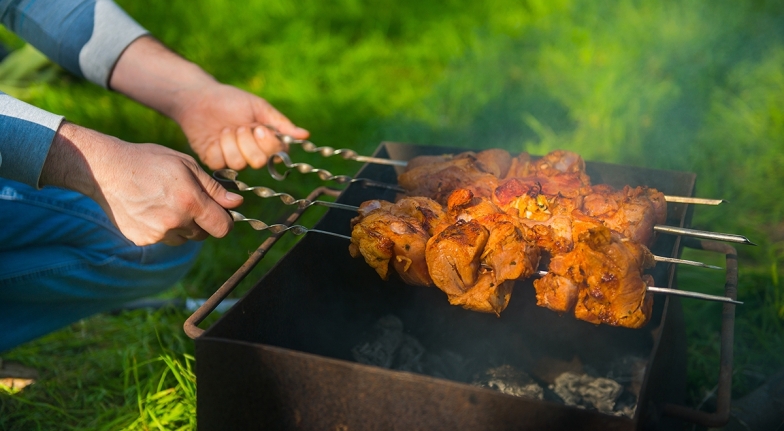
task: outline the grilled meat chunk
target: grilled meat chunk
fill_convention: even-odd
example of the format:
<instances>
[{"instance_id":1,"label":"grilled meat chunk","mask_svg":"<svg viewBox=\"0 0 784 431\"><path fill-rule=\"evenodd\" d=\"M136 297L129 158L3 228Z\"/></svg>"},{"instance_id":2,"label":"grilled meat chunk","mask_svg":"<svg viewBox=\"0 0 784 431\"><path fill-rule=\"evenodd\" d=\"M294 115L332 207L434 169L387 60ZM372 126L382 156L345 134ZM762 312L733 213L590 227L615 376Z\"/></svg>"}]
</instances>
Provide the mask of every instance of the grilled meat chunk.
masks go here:
<instances>
[{"instance_id":1,"label":"grilled meat chunk","mask_svg":"<svg viewBox=\"0 0 784 431\"><path fill-rule=\"evenodd\" d=\"M413 159L399 179L399 184L409 191L396 202L369 201L362 204L357 217L352 220L351 256L360 256L386 280L392 267L406 283L425 286L435 285L446 294L450 303L471 310L498 314L506 308L515 282L536 275L542 256L548 263L549 273L534 281L537 304L560 313L574 313L574 317L593 323L635 328L643 327L651 315L652 296L646 293L653 278L643 272L655 263L647 247L654 239L653 225L666 222L667 208L663 193L651 188L629 186L616 190L608 185L591 185L583 159L575 153L557 150L535 161L525 152L513 159L503 150L489 150L478 153L468 152L452 156L427 156Z\"/></svg>"},{"instance_id":2,"label":"grilled meat chunk","mask_svg":"<svg viewBox=\"0 0 784 431\"><path fill-rule=\"evenodd\" d=\"M489 196L495 188L499 179L505 175L511 163L511 156L505 150L491 149L479 153L467 152L458 155L449 160L435 163L421 163L413 159L406 171L398 177L398 184L408 191L407 196L422 196L429 197L443 204L451 192L459 188L467 188L472 190L476 195Z\"/></svg>"},{"instance_id":3,"label":"grilled meat chunk","mask_svg":"<svg viewBox=\"0 0 784 431\"><path fill-rule=\"evenodd\" d=\"M603 225L589 230L581 235L572 252L554 256L550 263L548 276L534 281L538 304L560 312L567 312L573 305L575 318L598 324L600 323L637 329L647 323L652 309L652 296L647 293L647 287L652 281L648 275L643 274L643 270L654 265L653 257L647 249L612 232Z\"/></svg>"},{"instance_id":4,"label":"grilled meat chunk","mask_svg":"<svg viewBox=\"0 0 784 431\"><path fill-rule=\"evenodd\" d=\"M487 273L480 274L476 283L466 292L459 294L447 296L449 303L453 305L459 305L466 309L479 312L492 313L499 315L507 306L509 302L514 284L514 280L507 280L500 283L496 283L494 275Z\"/></svg>"},{"instance_id":5,"label":"grilled meat chunk","mask_svg":"<svg viewBox=\"0 0 784 431\"><path fill-rule=\"evenodd\" d=\"M489 231L476 221L464 221L460 220L429 240L426 249L427 266L433 281L439 288L450 296L463 294L477 282L481 256L489 237Z\"/></svg>"},{"instance_id":6,"label":"grilled meat chunk","mask_svg":"<svg viewBox=\"0 0 784 431\"><path fill-rule=\"evenodd\" d=\"M380 277L385 280L389 278L390 264L405 282L413 285L428 286L434 285L427 267L425 255L426 246L430 236L415 217L395 215L388 211L391 206L384 206L357 217L352 222L353 226L349 251L352 257L363 256L367 264L376 270Z\"/></svg>"},{"instance_id":7,"label":"grilled meat chunk","mask_svg":"<svg viewBox=\"0 0 784 431\"><path fill-rule=\"evenodd\" d=\"M614 190L606 185L593 186L593 192L584 197L583 210L587 215L597 218L610 228L639 243L648 245L652 243L654 238L653 225L666 223L666 202L662 193L650 188L625 186L622 190Z\"/></svg>"}]
</instances>

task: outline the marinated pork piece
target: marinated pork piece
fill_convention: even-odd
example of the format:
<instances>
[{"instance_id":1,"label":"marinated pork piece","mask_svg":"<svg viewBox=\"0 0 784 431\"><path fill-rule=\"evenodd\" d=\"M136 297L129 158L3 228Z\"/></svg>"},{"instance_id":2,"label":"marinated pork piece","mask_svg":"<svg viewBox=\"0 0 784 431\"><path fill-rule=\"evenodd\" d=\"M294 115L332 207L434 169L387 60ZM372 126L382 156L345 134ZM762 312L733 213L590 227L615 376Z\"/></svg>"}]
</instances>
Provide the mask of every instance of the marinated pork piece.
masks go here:
<instances>
[{"instance_id":1,"label":"marinated pork piece","mask_svg":"<svg viewBox=\"0 0 784 431\"><path fill-rule=\"evenodd\" d=\"M514 284L514 280L507 280L501 283L496 283L495 278L492 274L486 273L480 274L476 283L466 292L454 295L448 295L448 300L451 305L458 305L469 310L488 313L492 313L499 315L507 306L510 299Z\"/></svg>"},{"instance_id":2,"label":"marinated pork piece","mask_svg":"<svg viewBox=\"0 0 784 431\"><path fill-rule=\"evenodd\" d=\"M478 276L481 256L490 235L488 230L475 221L464 221L460 220L448 227L428 241L426 249L426 260L430 275L435 285L450 296L463 294L476 283Z\"/></svg>"},{"instance_id":3,"label":"marinated pork piece","mask_svg":"<svg viewBox=\"0 0 784 431\"><path fill-rule=\"evenodd\" d=\"M476 197L474 193L468 189L457 189L450 194L447 200L447 212L452 220L471 220L485 216L495 214L501 214L504 212L489 200L485 198Z\"/></svg>"},{"instance_id":4,"label":"marinated pork piece","mask_svg":"<svg viewBox=\"0 0 784 431\"><path fill-rule=\"evenodd\" d=\"M573 305L575 317L597 324L601 323L637 329L647 323L651 313L653 298L647 291L647 285L652 282L651 276L643 274L643 270L652 267L654 263L653 257L647 249L612 232L607 228L602 226L590 230L581 235L572 252L553 257L550 263L548 275L533 282L537 293L537 304L560 312L567 312Z\"/></svg>"},{"instance_id":5,"label":"marinated pork piece","mask_svg":"<svg viewBox=\"0 0 784 431\"><path fill-rule=\"evenodd\" d=\"M486 198L476 198L470 190L464 189L457 189L448 198L447 210L451 219L458 221L476 221L489 231L489 237L481 257L481 264L486 268L491 268L498 283L505 280L526 278L532 275L537 269L540 257L539 248L534 244L535 234L517 218L505 213L498 207Z\"/></svg>"},{"instance_id":6,"label":"marinated pork piece","mask_svg":"<svg viewBox=\"0 0 784 431\"><path fill-rule=\"evenodd\" d=\"M560 193L571 193L585 186L591 185L589 176L585 172L585 162L578 154L562 150L555 150L536 160L532 160L529 154L523 152L515 158L504 179L519 178L525 178L535 182L541 182L545 194L552 195ZM567 194L563 195L573 197Z\"/></svg>"},{"instance_id":7,"label":"marinated pork piece","mask_svg":"<svg viewBox=\"0 0 784 431\"><path fill-rule=\"evenodd\" d=\"M504 176L495 176L495 172L502 172L505 166L500 163L509 155L502 150L494 152L488 150L478 154L463 153L446 162L431 164L419 164L399 177L399 183L409 191L408 196L429 196L444 205L453 190L468 189L478 198L490 197L494 203L508 213L536 222L546 222L558 214L569 216L574 209L579 209L590 216L600 219L609 227L645 245L650 245L655 239L653 225L666 223L667 205L663 194L655 189L644 187L625 187L618 191L607 185L591 186L590 179L585 172L585 163L578 154L562 150L554 151L537 160L532 160L529 154L523 153L513 158ZM491 162L477 160L479 155ZM565 223L558 221L557 226L564 227Z\"/></svg>"},{"instance_id":8,"label":"marinated pork piece","mask_svg":"<svg viewBox=\"0 0 784 431\"><path fill-rule=\"evenodd\" d=\"M404 197L389 207L389 212L394 215L411 217L417 220L425 231L431 236L438 233L451 223L449 216L444 210L443 206L431 199L423 197Z\"/></svg>"},{"instance_id":9,"label":"marinated pork piece","mask_svg":"<svg viewBox=\"0 0 784 431\"><path fill-rule=\"evenodd\" d=\"M541 278L534 281L536 293L537 305L562 314L573 310L578 298L580 287L570 277L559 274L553 267L561 267L565 266L563 262L563 255L559 255L554 257L550 265L550 272ZM569 270L568 264L565 269Z\"/></svg>"},{"instance_id":10,"label":"marinated pork piece","mask_svg":"<svg viewBox=\"0 0 784 431\"><path fill-rule=\"evenodd\" d=\"M430 236L414 218L396 216L383 209L376 209L355 222L352 222L353 226L349 251L352 257L362 256L368 265L375 269L381 278L385 280L389 279L390 271L390 265L408 285L432 286L433 282L430 276L425 256L426 246Z\"/></svg>"},{"instance_id":11,"label":"marinated pork piece","mask_svg":"<svg viewBox=\"0 0 784 431\"><path fill-rule=\"evenodd\" d=\"M605 225L642 244L650 245L654 238L653 227L657 224L662 224L666 222L666 204L663 193L644 187L638 187L634 188L627 186L620 190L614 190L606 185L593 186L593 193L584 196L583 209L587 215L600 219Z\"/></svg>"},{"instance_id":12,"label":"marinated pork piece","mask_svg":"<svg viewBox=\"0 0 784 431\"><path fill-rule=\"evenodd\" d=\"M511 156L504 150L492 149L477 153L467 152L457 155L450 160L428 164L422 163L415 158L410 162L406 171L398 177L398 184L408 191L407 196L423 196L431 198L443 204L452 191L459 188L470 188L476 195L489 196L495 188L499 178L505 175L511 163Z\"/></svg>"},{"instance_id":13,"label":"marinated pork piece","mask_svg":"<svg viewBox=\"0 0 784 431\"><path fill-rule=\"evenodd\" d=\"M491 214L475 220L489 230L490 234L480 259L482 266L490 268L497 283L507 280L525 279L533 275L538 269L540 258L540 250L530 239L533 235L527 227L518 223L513 217L505 214Z\"/></svg>"}]
</instances>

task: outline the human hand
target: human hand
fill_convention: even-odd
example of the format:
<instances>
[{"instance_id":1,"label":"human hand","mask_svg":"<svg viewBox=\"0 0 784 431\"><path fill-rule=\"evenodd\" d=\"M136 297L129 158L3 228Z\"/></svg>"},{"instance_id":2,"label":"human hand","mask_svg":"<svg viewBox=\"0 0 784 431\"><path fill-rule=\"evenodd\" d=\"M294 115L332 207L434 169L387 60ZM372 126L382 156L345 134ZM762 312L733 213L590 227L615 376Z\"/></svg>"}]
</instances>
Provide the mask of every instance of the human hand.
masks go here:
<instances>
[{"instance_id":1,"label":"human hand","mask_svg":"<svg viewBox=\"0 0 784 431\"><path fill-rule=\"evenodd\" d=\"M295 126L283 115L262 98L235 87L218 82L197 65L182 58L151 37L145 36L138 39L128 46L116 64L109 82L111 88L161 112L173 119L180 125L199 159L211 169L230 168L240 170L249 165L254 168L261 168L272 154L287 149L265 125L298 139L307 139L309 132Z\"/></svg>"},{"instance_id":2,"label":"human hand","mask_svg":"<svg viewBox=\"0 0 784 431\"><path fill-rule=\"evenodd\" d=\"M179 245L189 240L203 240L209 235L223 238L233 227L232 219L224 208L234 208L241 204L243 197L226 191L220 184L203 171L192 157L159 145L151 144L133 144L65 122L60 128L47 157L41 177L41 185L55 185L79 191L93 198L103 208L110 219L129 240L140 246L161 242L170 245Z\"/></svg>"},{"instance_id":3,"label":"human hand","mask_svg":"<svg viewBox=\"0 0 784 431\"><path fill-rule=\"evenodd\" d=\"M189 90L192 94L181 110L173 114L190 142L192 148L202 161L211 169L231 168L239 171L249 165L257 169L263 167L271 155L288 149L267 126L271 126L281 133L289 135L297 139L306 139L310 132L296 126L264 99L235 87L212 81L201 87Z\"/></svg>"}]
</instances>

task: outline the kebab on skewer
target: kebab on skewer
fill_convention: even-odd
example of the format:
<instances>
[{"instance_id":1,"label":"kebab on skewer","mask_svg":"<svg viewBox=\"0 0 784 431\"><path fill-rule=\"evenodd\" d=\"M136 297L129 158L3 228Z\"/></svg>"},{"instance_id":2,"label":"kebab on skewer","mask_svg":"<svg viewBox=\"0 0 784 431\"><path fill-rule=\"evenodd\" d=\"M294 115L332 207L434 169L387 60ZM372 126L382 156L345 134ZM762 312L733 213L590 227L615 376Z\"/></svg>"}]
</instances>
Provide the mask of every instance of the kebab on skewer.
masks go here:
<instances>
[{"instance_id":1,"label":"kebab on skewer","mask_svg":"<svg viewBox=\"0 0 784 431\"><path fill-rule=\"evenodd\" d=\"M430 198L404 198L393 204L385 201L367 201L360 206L359 215L352 220L352 235L349 250L353 257L362 256L369 265L374 268L382 279L388 279L392 268L409 284L424 286L436 286L447 294L449 302L476 311L499 313L507 306L514 280L528 278L536 272L540 258L540 250L530 239L529 229L488 201L479 201L474 205L467 205L458 197L445 208Z\"/></svg>"},{"instance_id":2,"label":"kebab on skewer","mask_svg":"<svg viewBox=\"0 0 784 431\"><path fill-rule=\"evenodd\" d=\"M399 205L397 213L409 219L389 225L388 215L378 214L365 218L369 222L375 218L376 227L361 229L374 241L365 242L364 253L360 252L360 241L352 245L358 255L369 256L373 250L388 250L368 260L383 278L388 277L390 259L397 263L392 267L410 284L430 285L433 281L432 272L443 290L447 293L451 303L480 311L500 313L506 306L514 279L525 278L533 274L539 257L539 248L531 243L535 239L560 245L560 249L552 249L561 252L561 268L580 268L586 262L592 262L591 269L600 268L601 254L609 255L614 247L624 251L632 242L592 219L594 230L578 239L567 240L569 235L560 235L565 241L553 241L552 227L545 223L548 218L560 217L562 225L566 226L569 220L562 217L571 211L579 214L586 196L593 194L593 206L587 204L585 209L600 215L607 213L617 214L618 202L628 201L628 195L643 196L655 210L639 210L640 214L656 214L656 202L664 203L663 212L666 216L666 204L661 194L652 189L626 187L620 192L606 186L591 186L581 158L573 153L553 154L546 156L536 169L531 169L530 158L524 160L523 155L506 163L503 150L494 150L474 159L482 161L483 169L476 170L474 177L482 181L466 181L470 176L461 174L470 163L463 163L463 169L449 169L451 177L485 196L495 187L490 199L478 199L478 206L471 189L461 191L468 195L472 205L458 204L459 196L447 205L448 211L455 223L445 224L439 206L423 197L410 197L407 205ZM644 293L650 283L641 281L640 273L651 263L650 259L628 259L630 263L619 268L616 264L614 274L604 271L603 278L624 281L618 285L627 289L624 295L618 294L618 288L603 291L594 287L589 290L591 277L587 273L583 280L568 279L572 293L576 292L581 302L577 303L572 296L565 295L566 302L559 303L552 301L553 295L547 295L547 287L560 286L570 271L554 266L537 291L538 304L558 311L569 310L569 303L574 303L576 316L595 323L605 323L621 326L638 327L644 324L650 311L650 296ZM248 221L257 229L291 230L297 235L311 230L299 226L285 227L281 225L269 226L236 213L235 220ZM492 253L498 247L481 247L489 244L501 244L500 240L529 252ZM281 194L236 182L236 178L225 178L234 181L241 190L251 190L263 198ZM469 252L460 258L470 265L454 265L458 260L443 258L467 243ZM442 156L427 160L415 159L408 165L413 168L446 161ZM525 271L513 267L521 255L529 258L529 268ZM589 252L572 253L569 247L582 248L590 251L591 259L580 258ZM443 174L436 190L444 195L447 189ZM565 192L548 197L544 192L554 189L553 184L559 184L557 188ZM408 235L407 241L394 241L389 238L402 233ZM635 308L616 305L623 302L634 304L636 298L643 298ZM535 222L532 230L520 223L521 213L527 222ZM382 226L394 226L385 239ZM464 267L478 269L463 274L456 270ZM644 253L636 252L637 256L652 256L643 245ZM579 237L580 229L567 229L575 237ZM488 263L493 255L502 258L492 265ZM293 203L309 205L317 202L299 200ZM497 208L485 212L490 203L495 203ZM454 213L456 208L466 210L457 217ZM423 239L425 253L424 266L421 252ZM506 169L508 178L497 179ZM479 223L479 219L494 228L489 229ZM504 265L503 256L512 256ZM387 243L381 248L372 244L379 243ZM428 250L433 250L428 263ZM507 230L499 229L496 225L505 226ZM615 199L608 199L607 195L615 195ZM472 157L461 157L471 162ZM526 193L514 193L524 189ZM387 203L378 207L394 205ZM626 301L615 299L625 297ZM483 188L474 186L484 184Z\"/></svg>"},{"instance_id":3,"label":"kebab on skewer","mask_svg":"<svg viewBox=\"0 0 784 431\"><path fill-rule=\"evenodd\" d=\"M353 220L351 254L355 257L363 256L383 279L388 279L390 266L408 283L426 286L435 285L447 294L449 302L471 310L500 314L508 304L514 281L528 278L536 274L542 252L536 242L558 243L550 226L538 224L531 228L519 217L508 214L490 200L475 197L469 189L457 189L449 196L445 210L441 211L437 203L427 198L403 198L395 204L381 201L368 201L360 208L360 215ZM576 317L587 321L635 328L644 325L650 315L652 297L645 292L652 280L642 272L654 264L653 256L646 247L624 238L590 216L579 216L570 230L576 238L563 247L550 247L550 274L534 282L537 293L537 304L562 313L574 311Z\"/></svg>"},{"instance_id":4,"label":"kebab on skewer","mask_svg":"<svg viewBox=\"0 0 784 431\"><path fill-rule=\"evenodd\" d=\"M462 157L446 162L431 159L426 163L411 163L413 176L401 175L401 185L416 184L415 193L426 193L443 202L445 193L448 217L438 216L435 228L417 230L417 250L425 250L424 266L419 251L418 264L411 265L411 257L396 255L398 273L412 267L427 269L430 280L419 278L420 284L428 285L431 281L447 294L450 303L473 310L500 313L508 303L513 280L526 278L533 274L538 263L541 246L551 257L549 274L535 282L538 305L563 313L574 309L575 317L596 323L606 323L618 326L639 327L648 321L653 298L645 292L652 280L642 272L655 263L646 245L652 241L652 227L666 219L666 204L661 193L652 189L626 187L618 192L607 186L591 186L581 158L575 154L561 151L548 154L540 163L533 165L526 154L511 161L503 150L490 150L473 157ZM361 215L352 222L352 256L368 256L368 251L381 249L378 242L366 241L379 223L384 224L386 210L371 215L375 226L366 226ZM515 263L525 259L533 266L524 270ZM494 253L501 257L492 266L486 262ZM388 232L384 238L394 244L395 233ZM411 248L406 238L398 236L397 241ZM386 256L392 257L395 248L387 246ZM427 201L430 214L436 208L432 201ZM450 219L456 221L444 229L443 222ZM512 174L511 178L499 181L497 177Z\"/></svg>"}]
</instances>

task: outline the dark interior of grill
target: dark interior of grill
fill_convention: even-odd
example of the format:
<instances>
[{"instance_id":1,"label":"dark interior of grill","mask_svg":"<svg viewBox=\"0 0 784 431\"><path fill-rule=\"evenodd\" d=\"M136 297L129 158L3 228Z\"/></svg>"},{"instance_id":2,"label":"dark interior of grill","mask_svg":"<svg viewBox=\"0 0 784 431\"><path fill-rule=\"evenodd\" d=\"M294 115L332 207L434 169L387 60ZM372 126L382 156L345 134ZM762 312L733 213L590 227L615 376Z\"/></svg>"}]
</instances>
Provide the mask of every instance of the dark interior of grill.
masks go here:
<instances>
[{"instance_id":1,"label":"dark interior of grill","mask_svg":"<svg viewBox=\"0 0 784 431\"><path fill-rule=\"evenodd\" d=\"M642 359L646 365L644 387L649 385L649 375L667 306L667 297L656 295L653 317L646 327L639 329L616 328L605 325L596 326L537 306L531 281L517 282L508 308L499 316L474 312L450 305L441 290L406 285L393 275L389 281L383 281L363 260L349 257L347 240L310 232L227 313L205 333L205 338L283 349L354 363L352 349L372 338L375 324L386 316L393 315L401 321L406 333L417 339L429 354L440 355L447 351L452 359L441 377L467 384L489 366L511 365L530 374L537 380L541 370L578 359L584 367L599 375L611 374L620 361L630 357ZM617 187L643 185L654 187L668 194L691 196L695 177L691 174L624 167L599 163L588 163L588 172L594 184L607 183ZM379 147L376 156L403 159L422 154L439 154L461 150L386 143ZM339 196L338 202L355 205L370 199L395 199L392 191L353 184ZM314 228L349 235L349 220L356 215L348 211L331 209ZM356 176L394 184L396 175L393 167L367 164ZM677 257L677 236L660 235L652 251L656 255ZM670 204L668 225L688 225L688 216L683 205ZM669 265L658 264L653 273L657 286L669 287L674 274ZM545 393L545 402L553 400L552 394ZM643 387L641 402L647 397Z\"/></svg>"}]
</instances>

